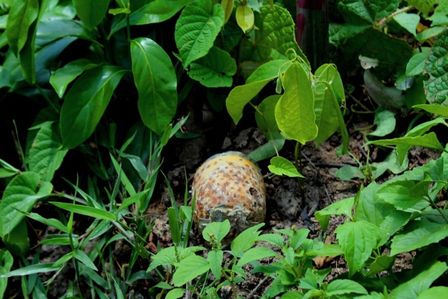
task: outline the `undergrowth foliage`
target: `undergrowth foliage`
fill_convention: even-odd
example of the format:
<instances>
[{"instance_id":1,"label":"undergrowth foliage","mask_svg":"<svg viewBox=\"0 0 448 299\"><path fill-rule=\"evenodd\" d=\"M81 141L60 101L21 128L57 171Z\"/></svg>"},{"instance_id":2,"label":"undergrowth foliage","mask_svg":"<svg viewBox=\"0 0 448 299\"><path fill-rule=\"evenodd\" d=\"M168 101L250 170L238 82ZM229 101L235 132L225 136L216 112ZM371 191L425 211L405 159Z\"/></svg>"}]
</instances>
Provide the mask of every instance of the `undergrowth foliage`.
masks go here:
<instances>
[{"instance_id":1,"label":"undergrowth foliage","mask_svg":"<svg viewBox=\"0 0 448 299\"><path fill-rule=\"evenodd\" d=\"M234 0L4 0L0 2L0 87L2 91L0 117L2 144L0 152L0 296L21 296L25 298L123 298L137 296L152 298L218 298L230 290L233 295L249 276L262 277L263 288L248 294L274 298L447 298L448 216L447 209L448 153L444 131L448 125L448 3L442 0L374 1L350 0L331 1L336 22L330 25L330 41L339 56L338 64L326 63L313 69L295 40L294 1ZM180 205L168 179L160 177L166 147L173 138L194 138L200 134L188 131L189 117L185 107L209 107L215 113L228 113L235 126L243 119L253 121L268 141L248 155L254 161L270 160L268 170L273 175L307 179L298 171L300 148L308 143L319 146L337 132L341 138L339 154L349 154L357 164L341 167L335 175L346 180L361 179L363 185L355 196L338 201L314 213L321 229L313 239L308 229L295 227L265 232L261 223L231 237L230 221L209 223L203 230L201 244L191 244L195 198L190 196L186 177L183 201ZM361 111L375 114L374 128L364 134L365 160L350 152L349 133L343 116L347 113L346 92L356 101L352 86L344 87L342 77L355 71L376 111ZM167 213L172 245L164 248L153 242L154 217L147 214L148 207L165 184L171 203ZM417 145L442 153L439 158L409 171L408 152ZM345 221L335 229L334 244L326 243L330 218L341 215ZM326 261L337 259L345 262L347 271L334 278ZM385 161L370 162L370 152L378 148L391 148ZM405 255L412 256L411 270L396 272L395 266ZM404 132L396 124L406 113L415 117ZM385 179L384 173L397 175ZM288 145L294 148L289 156Z\"/></svg>"}]
</instances>

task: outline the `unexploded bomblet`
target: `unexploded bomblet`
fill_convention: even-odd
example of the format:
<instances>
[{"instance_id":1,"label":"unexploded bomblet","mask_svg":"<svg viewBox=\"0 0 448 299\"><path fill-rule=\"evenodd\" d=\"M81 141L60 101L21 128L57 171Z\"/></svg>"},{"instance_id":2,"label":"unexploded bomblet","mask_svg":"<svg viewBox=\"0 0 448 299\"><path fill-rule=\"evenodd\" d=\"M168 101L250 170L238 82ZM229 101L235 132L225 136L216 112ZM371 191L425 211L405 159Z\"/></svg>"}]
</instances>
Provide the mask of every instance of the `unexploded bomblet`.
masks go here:
<instances>
[{"instance_id":1,"label":"unexploded bomblet","mask_svg":"<svg viewBox=\"0 0 448 299\"><path fill-rule=\"evenodd\" d=\"M194 221L199 224L201 230L206 223L217 221L229 220L232 226L233 231L238 232L250 226L264 221L266 210L266 194L264 181L259 168L242 153L234 151L230 151L214 155L207 160L196 170L192 187L192 191L196 199L196 206L194 216Z\"/></svg>"}]
</instances>

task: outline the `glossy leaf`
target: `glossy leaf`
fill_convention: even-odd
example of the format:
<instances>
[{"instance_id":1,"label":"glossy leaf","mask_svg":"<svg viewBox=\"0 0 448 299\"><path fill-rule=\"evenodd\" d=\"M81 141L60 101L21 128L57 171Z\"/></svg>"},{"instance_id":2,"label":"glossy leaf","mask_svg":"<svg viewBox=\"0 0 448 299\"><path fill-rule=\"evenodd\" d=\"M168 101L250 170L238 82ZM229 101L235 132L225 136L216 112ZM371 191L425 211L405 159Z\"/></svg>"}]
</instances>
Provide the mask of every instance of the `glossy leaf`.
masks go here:
<instances>
[{"instance_id":1,"label":"glossy leaf","mask_svg":"<svg viewBox=\"0 0 448 299\"><path fill-rule=\"evenodd\" d=\"M347 261L350 273L353 274L361 270L364 264L371 255L372 250L376 248L380 237L380 231L378 227L373 224L366 221L357 221L355 222L347 222L339 226L336 230L337 237L339 244L344 252L345 261Z\"/></svg>"},{"instance_id":2,"label":"glossy leaf","mask_svg":"<svg viewBox=\"0 0 448 299\"><path fill-rule=\"evenodd\" d=\"M421 248L430 244L436 243L448 236L448 224L441 224L430 222L426 220L421 220L412 224L409 228L407 232L401 234L397 234L392 240L391 249L391 255L395 255L404 252L408 252L417 249Z\"/></svg>"},{"instance_id":3,"label":"glossy leaf","mask_svg":"<svg viewBox=\"0 0 448 299\"><path fill-rule=\"evenodd\" d=\"M12 5L8 15L8 21L6 29L6 35L8 39L8 43L15 54L18 55L19 53L24 47L28 39L28 34L32 25L37 18L39 13L39 5L38 0L24 0L22 1L14 1L14 4Z\"/></svg>"},{"instance_id":4,"label":"glossy leaf","mask_svg":"<svg viewBox=\"0 0 448 299\"><path fill-rule=\"evenodd\" d=\"M13 264L13 257L9 251L5 249L0 249L0 275L2 275L9 272ZM6 290L8 282L8 278L0 278L0 298L4 298L4 294Z\"/></svg>"},{"instance_id":5,"label":"glossy leaf","mask_svg":"<svg viewBox=\"0 0 448 299\"><path fill-rule=\"evenodd\" d=\"M268 167L269 171L273 173L273 174L280 175L280 176L285 175L289 177L304 177L299 172L296 167L292 162L287 159L280 156L275 156L277 157L273 157L270 161L270 165L268 165Z\"/></svg>"},{"instance_id":6,"label":"glossy leaf","mask_svg":"<svg viewBox=\"0 0 448 299\"><path fill-rule=\"evenodd\" d=\"M145 25L159 23L163 22L171 18L175 15L187 4L191 2L191 0L156 0L143 5L129 15L129 25ZM113 34L121 29L126 27L126 17L122 17L117 21L113 23L109 36L113 35Z\"/></svg>"},{"instance_id":7,"label":"glossy leaf","mask_svg":"<svg viewBox=\"0 0 448 299\"><path fill-rule=\"evenodd\" d=\"M109 4L110 0L97 0L93 1L89 0L73 0L73 3L79 17L87 27L94 27L98 25L102 21L106 14Z\"/></svg>"},{"instance_id":8,"label":"glossy leaf","mask_svg":"<svg viewBox=\"0 0 448 299\"><path fill-rule=\"evenodd\" d=\"M217 87L228 87L232 86L233 79L231 78L235 75L237 68L235 60L231 57L229 53L216 47L212 47L207 55L197 60L191 64L188 74L191 78L199 82L206 87L212 88Z\"/></svg>"},{"instance_id":9,"label":"glossy leaf","mask_svg":"<svg viewBox=\"0 0 448 299\"><path fill-rule=\"evenodd\" d=\"M419 294L418 299L424 299L443 298L447 298L448 296L448 287L441 286L437 286L423 291Z\"/></svg>"},{"instance_id":10,"label":"glossy leaf","mask_svg":"<svg viewBox=\"0 0 448 299\"><path fill-rule=\"evenodd\" d=\"M318 129L315 123L314 102L314 98L307 72L298 64L292 64L285 73L282 79L282 83L285 91L278 102L275 109L275 115L278 127L282 133L286 138L294 140L303 144L314 139L317 135Z\"/></svg>"},{"instance_id":11,"label":"glossy leaf","mask_svg":"<svg viewBox=\"0 0 448 299\"><path fill-rule=\"evenodd\" d=\"M239 5L236 10L236 12L235 17L238 25L243 31L245 33L252 29L254 26L254 13L252 9L247 5Z\"/></svg>"},{"instance_id":12,"label":"glossy leaf","mask_svg":"<svg viewBox=\"0 0 448 299\"><path fill-rule=\"evenodd\" d=\"M278 77L281 70L285 65L289 65L288 60L274 60L266 63L257 68L249 77L244 85L237 86L233 88L226 99L226 106L227 110L235 124L237 124L243 115L243 110L246 104L248 104L269 82Z\"/></svg>"},{"instance_id":13,"label":"glossy leaf","mask_svg":"<svg viewBox=\"0 0 448 299\"><path fill-rule=\"evenodd\" d=\"M181 286L210 270L210 266L208 261L204 258L200 256L195 255L191 255L184 259L179 262L176 266L176 270L173 276L172 281L175 287Z\"/></svg>"},{"instance_id":14,"label":"glossy leaf","mask_svg":"<svg viewBox=\"0 0 448 299\"><path fill-rule=\"evenodd\" d=\"M369 144L373 144L381 146L396 146L400 145L407 146L418 146L430 148L438 150L443 150L443 147L438 140L436 134L433 132L419 136L413 137L401 137L389 139L385 139L373 141L370 141Z\"/></svg>"},{"instance_id":15,"label":"glossy leaf","mask_svg":"<svg viewBox=\"0 0 448 299\"><path fill-rule=\"evenodd\" d=\"M212 47L215 39L224 24L224 12L220 4L216 4L211 0L196 0L186 6L182 12L176 23L175 30L175 41L185 68L189 66L194 61L206 55Z\"/></svg>"},{"instance_id":16,"label":"glossy leaf","mask_svg":"<svg viewBox=\"0 0 448 299\"><path fill-rule=\"evenodd\" d=\"M117 217L113 214L107 211L101 209L88 206L69 203L59 202L49 202L53 205L61 209L67 210L67 211L82 215L104 220L115 221Z\"/></svg>"},{"instance_id":17,"label":"glossy leaf","mask_svg":"<svg viewBox=\"0 0 448 299\"><path fill-rule=\"evenodd\" d=\"M257 107L255 116L258 127L269 140L273 139L276 134L280 132L277 125L275 118L275 107L277 103L280 98L280 95L271 95L264 99Z\"/></svg>"},{"instance_id":18,"label":"glossy leaf","mask_svg":"<svg viewBox=\"0 0 448 299\"><path fill-rule=\"evenodd\" d=\"M177 80L174 68L168 55L157 43L148 38L139 38L131 41L132 70L135 84L139 94L138 106L141 117L145 125L158 134L162 134L174 116L177 108Z\"/></svg>"},{"instance_id":19,"label":"glossy leaf","mask_svg":"<svg viewBox=\"0 0 448 299\"><path fill-rule=\"evenodd\" d=\"M91 69L97 65L86 59L81 59L70 62L63 67L58 69L51 75L50 79L50 83L60 98L62 98L69 84L79 76L86 70Z\"/></svg>"},{"instance_id":20,"label":"glossy leaf","mask_svg":"<svg viewBox=\"0 0 448 299\"><path fill-rule=\"evenodd\" d=\"M86 140L94 131L104 112L107 107L110 100L115 89L125 72L118 67L104 65L87 71L78 78L67 93L62 106L60 120L60 127L63 144L68 148L74 148Z\"/></svg>"},{"instance_id":21,"label":"glossy leaf","mask_svg":"<svg viewBox=\"0 0 448 299\"><path fill-rule=\"evenodd\" d=\"M399 25L405 29L410 33L415 36L416 36L416 30L418 25L420 21L420 17L418 14L408 13L402 13L395 15L393 18Z\"/></svg>"},{"instance_id":22,"label":"glossy leaf","mask_svg":"<svg viewBox=\"0 0 448 299\"><path fill-rule=\"evenodd\" d=\"M25 216L22 212L29 212L38 200L49 195L52 190L52 185L47 182L41 182L39 174L32 172L23 172L12 179L6 187L3 193L2 199L0 202L0 237L3 237L10 232L23 220Z\"/></svg>"},{"instance_id":23,"label":"glossy leaf","mask_svg":"<svg viewBox=\"0 0 448 299\"><path fill-rule=\"evenodd\" d=\"M29 167L29 170L39 174L44 181L51 181L55 172L61 165L68 150L63 148L62 144L58 135L58 127L52 122L45 122L39 126L39 130L31 145L27 158L27 163Z\"/></svg>"},{"instance_id":24,"label":"glossy leaf","mask_svg":"<svg viewBox=\"0 0 448 299\"><path fill-rule=\"evenodd\" d=\"M175 288L173 289L172 289L167 293L165 298L168 299L175 299L183 297L185 290L182 288Z\"/></svg>"},{"instance_id":25,"label":"glossy leaf","mask_svg":"<svg viewBox=\"0 0 448 299\"><path fill-rule=\"evenodd\" d=\"M418 295L430 287L432 283L446 272L448 268L447 264L444 262L436 262L429 267L424 271L421 272L414 277L396 287L389 295L388 298L396 299L401 298L417 298Z\"/></svg>"}]
</instances>

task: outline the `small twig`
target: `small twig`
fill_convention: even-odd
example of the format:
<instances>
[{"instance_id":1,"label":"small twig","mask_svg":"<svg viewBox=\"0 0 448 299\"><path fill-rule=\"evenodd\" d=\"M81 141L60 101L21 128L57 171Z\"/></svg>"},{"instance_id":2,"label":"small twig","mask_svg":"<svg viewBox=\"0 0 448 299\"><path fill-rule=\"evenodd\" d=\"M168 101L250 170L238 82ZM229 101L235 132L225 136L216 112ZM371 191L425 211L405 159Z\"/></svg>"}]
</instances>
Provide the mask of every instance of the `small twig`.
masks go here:
<instances>
[{"instance_id":1,"label":"small twig","mask_svg":"<svg viewBox=\"0 0 448 299\"><path fill-rule=\"evenodd\" d=\"M267 276L263 278L252 291L248 294L247 298L251 298L255 293L268 278L268 276Z\"/></svg>"},{"instance_id":2,"label":"small twig","mask_svg":"<svg viewBox=\"0 0 448 299\"><path fill-rule=\"evenodd\" d=\"M400 14L408 11L414 8L413 6L408 6L403 8L402 8L379 20L376 24L379 28L383 28L387 22L388 22L396 16Z\"/></svg>"}]
</instances>

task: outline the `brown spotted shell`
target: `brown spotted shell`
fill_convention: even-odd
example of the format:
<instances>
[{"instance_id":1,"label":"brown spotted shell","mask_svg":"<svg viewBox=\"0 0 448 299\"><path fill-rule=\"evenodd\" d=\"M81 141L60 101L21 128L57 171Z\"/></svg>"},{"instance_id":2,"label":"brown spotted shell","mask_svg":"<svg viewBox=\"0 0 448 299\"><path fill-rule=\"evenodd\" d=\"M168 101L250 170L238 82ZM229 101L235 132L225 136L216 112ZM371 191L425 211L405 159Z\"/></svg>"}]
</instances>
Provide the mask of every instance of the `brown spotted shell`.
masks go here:
<instances>
[{"instance_id":1,"label":"brown spotted shell","mask_svg":"<svg viewBox=\"0 0 448 299\"><path fill-rule=\"evenodd\" d=\"M234 230L239 231L251 225L264 221L266 210L266 194L264 181L259 169L253 162L246 158L244 154L234 151L231 151L214 155L205 161L196 171L192 187L192 192L196 199L196 205L194 217L194 221L199 224L200 228L209 222L229 220Z\"/></svg>"}]
</instances>

